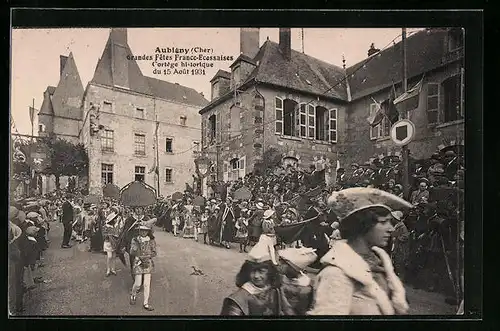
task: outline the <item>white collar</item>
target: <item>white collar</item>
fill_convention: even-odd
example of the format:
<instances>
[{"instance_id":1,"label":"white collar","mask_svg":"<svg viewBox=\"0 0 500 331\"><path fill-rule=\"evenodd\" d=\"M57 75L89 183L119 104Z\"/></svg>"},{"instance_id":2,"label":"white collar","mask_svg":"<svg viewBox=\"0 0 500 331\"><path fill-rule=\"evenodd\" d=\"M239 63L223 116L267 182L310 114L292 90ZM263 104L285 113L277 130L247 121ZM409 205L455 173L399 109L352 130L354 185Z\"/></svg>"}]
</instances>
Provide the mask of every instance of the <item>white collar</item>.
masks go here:
<instances>
[{"instance_id":1,"label":"white collar","mask_svg":"<svg viewBox=\"0 0 500 331\"><path fill-rule=\"evenodd\" d=\"M240 287L245 290L251 294L254 295L262 293L266 291L271 287L269 286L267 286L263 288L256 287L254 284L249 281L242 285L244 286Z\"/></svg>"}]
</instances>

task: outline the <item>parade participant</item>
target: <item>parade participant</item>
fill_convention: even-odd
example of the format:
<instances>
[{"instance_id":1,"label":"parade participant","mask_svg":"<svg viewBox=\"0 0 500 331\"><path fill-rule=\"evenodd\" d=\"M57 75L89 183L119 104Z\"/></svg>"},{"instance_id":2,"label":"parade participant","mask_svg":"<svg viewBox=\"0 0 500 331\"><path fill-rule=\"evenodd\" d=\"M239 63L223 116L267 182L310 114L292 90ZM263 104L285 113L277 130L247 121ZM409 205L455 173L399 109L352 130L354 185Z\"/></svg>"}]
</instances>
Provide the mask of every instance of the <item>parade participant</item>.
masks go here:
<instances>
[{"instance_id":1,"label":"parade participant","mask_svg":"<svg viewBox=\"0 0 500 331\"><path fill-rule=\"evenodd\" d=\"M394 211L393 215L397 222L391 235L392 242L391 249L391 257L394 265L394 269L399 278L404 281L405 277L405 273L407 266L409 254L409 247L408 243L409 237L409 232L404 222L404 216L403 212L399 211Z\"/></svg>"},{"instance_id":2,"label":"parade participant","mask_svg":"<svg viewBox=\"0 0 500 331\"><path fill-rule=\"evenodd\" d=\"M227 197L225 202L222 208L222 213L220 221L219 221L221 225L220 230L220 241L221 245L222 245L228 249L230 249L230 242L232 242L235 233L235 229L234 225L236 217L235 212L233 207L233 203L231 197Z\"/></svg>"},{"instance_id":3,"label":"parade participant","mask_svg":"<svg viewBox=\"0 0 500 331\"><path fill-rule=\"evenodd\" d=\"M410 202L415 206L428 203L429 198L429 194L428 187L429 181L425 178L420 178L419 181L419 188L411 194Z\"/></svg>"},{"instance_id":4,"label":"parade participant","mask_svg":"<svg viewBox=\"0 0 500 331\"><path fill-rule=\"evenodd\" d=\"M207 244L208 225L209 213L209 209L207 208L206 207L203 211L203 212L200 217L200 221L198 226L198 230L197 231L198 235L202 235L204 244ZM196 240L198 241L198 237Z\"/></svg>"},{"instance_id":5,"label":"parade participant","mask_svg":"<svg viewBox=\"0 0 500 331\"><path fill-rule=\"evenodd\" d=\"M405 314L409 311L404 286L395 273L390 257L384 250L394 229L392 223L394 219L393 210L409 209L413 206L404 200L386 192L377 189L351 188L332 193L328 202L339 216L341 236L346 239L337 241L331 250L321 258L321 262L324 266L318 275L315 291L313 307L307 314L312 315L382 315Z\"/></svg>"},{"instance_id":6,"label":"parade participant","mask_svg":"<svg viewBox=\"0 0 500 331\"><path fill-rule=\"evenodd\" d=\"M173 235L176 236L177 236L179 229L178 231L180 224L180 215L179 204L175 204L172 208L172 217L173 231Z\"/></svg>"},{"instance_id":7,"label":"parade participant","mask_svg":"<svg viewBox=\"0 0 500 331\"><path fill-rule=\"evenodd\" d=\"M103 228L103 235L104 239L103 250L107 253L106 262L106 277L109 277L111 275L116 275L116 269L115 271L116 261L116 253L119 236L121 229L121 220L119 215L119 211L117 207L112 207L110 213L106 219L105 224Z\"/></svg>"},{"instance_id":8,"label":"parade participant","mask_svg":"<svg viewBox=\"0 0 500 331\"><path fill-rule=\"evenodd\" d=\"M137 293L143 282L144 291L143 308L149 311L155 310L149 303L151 276L154 269L154 265L153 258L156 257L156 243L151 231L153 228L141 224L138 228L139 234L131 239L130 254L134 257L132 270L134 275L134 282L131 293L130 300L130 304L135 305Z\"/></svg>"},{"instance_id":9,"label":"parade participant","mask_svg":"<svg viewBox=\"0 0 500 331\"><path fill-rule=\"evenodd\" d=\"M93 224L91 228L90 241L90 251L97 252L103 252L107 254L103 249L104 246L103 227L106 221L106 215L107 203L102 203L100 208L97 211Z\"/></svg>"},{"instance_id":10,"label":"parade participant","mask_svg":"<svg viewBox=\"0 0 500 331\"><path fill-rule=\"evenodd\" d=\"M292 315L296 312L283 300L279 290L281 279L278 269L272 262L268 252L264 250L259 250L259 254L253 256L249 256L242 266L236 278L236 285L238 289L233 293L224 299L220 316L267 316Z\"/></svg>"},{"instance_id":11,"label":"parade participant","mask_svg":"<svg viewBox=\"0 0 500 331\"><path fill-rule=\"evenodd\" d=\"M240 249L239 250L240 253L247 252L246 249L248 242L248 223L245 217L241 216L240 216L237 221L235 225L236 229L236 236L235 236L238 241Z\"/></svg>"},{"instance_id":12,"label":"parade participant","mask_svg":"<svg viewBox=\"0 0 500 331\"><path fill-rule=\"evenodd\" d=\"M195 238L195 228L193 210L193 206L191 205L191 201L192 200L188 199L187 203L184 207L184 227L182 231L183 233L183 238L187 238L190 239Z\"/></svg>"},{"instance_id":13,"label":"parade participant","mask_svg":"<svg viewBox=\"0 0 500 331\"><path fill-rule=\"evenodd\" d=\"M215 205L212 210L210 216L209 214L208 223L208 231L209 243L212 245L220 243L220 239L219 236L220 230L218 222L219 218L220 210L219 206Z\"/></svg>"},{"instance_id":14,"label":"parade participant","mask_svg":"<svg viewBox=\"0 0 500 331\"><path fill-rule=\"evenodd\" d=\"M402 185L400 184L395 184L393 190L393 194L401 198L403 198L403 194L404 194Z\"/></svg>"},{"instance_id":15,"label":"parade participant","mask_svg":"<svg viewBox=\"0 0 500 331\"><path fill-rule=\"evenodd\" d=\"M280 266L279 268L282 275L281 282L281 290L284 297L294 311L294 315L303 316L311 308L313 299L313 288L311 278L305 274L305 268L314 262L317 258L317 256L314 249L304 247L299 249L293 248L288 248L283 250L279 250L278 253L280 260Z\"/></svg>"},{"instance_id":16,"label":"parade participant","mask_svg":"<svg viewBox=\"0 0 500 331\"><path fill-rule=\"evenodd\" d=\"M74 215L72 227L73 231L72 237L77 241L80 242L83 240L84 222L84 216L83 218L82 208L78 205L77 204L74 208L75 213Z\"/></svg>"},{"instance_id":17,"label":"parade participant","mask_svg":"<svg viewBox=\"0 0 500 331\"><path fill-rule=\"evenodd\" d=\"M249 254L251 256L256 252L260 252L260 250L266 251L269 253L271 260L274 265L278 265L278 262L275 247L277 245L277 241L274 227L275 223L273 218L275 211L271 209L267 209L263 215L262 228L262 232L257 243L252 249Z\"/></svg>"},{"instance_id":18,"label":"parade participant","mask_svg":"<svg viewBox=\"0 0 500 331\"><path fill-rule=\"evenodd\" d=\"M262 233L262 223L264 212L264 204L260 201L255 204L255 209L248 222L249 224L249 244L256 243L257 243Z\"/></svg>"}]
</instances>

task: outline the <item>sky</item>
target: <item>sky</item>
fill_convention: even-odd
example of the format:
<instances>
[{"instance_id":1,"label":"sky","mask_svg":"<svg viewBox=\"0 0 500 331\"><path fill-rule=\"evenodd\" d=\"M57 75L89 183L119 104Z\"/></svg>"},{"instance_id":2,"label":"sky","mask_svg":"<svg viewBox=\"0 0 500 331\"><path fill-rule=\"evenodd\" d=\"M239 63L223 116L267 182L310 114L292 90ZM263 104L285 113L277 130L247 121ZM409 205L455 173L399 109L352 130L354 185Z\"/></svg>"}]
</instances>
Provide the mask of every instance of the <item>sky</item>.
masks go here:
<instances>
[{"instance_id":1,"label":"sky","mask_svg":"<svg viewBox=\"0 0 500 331\"><path fill-rule=\"evenodd\" d=\"M43 99L43 93L48 86L57 86L59 79L59 56L73 54L84 89L93 76L98 60L101 56L108 38L110 29L103 28L95 29L13 29L11 37L11 111L15 128L12 133L31 134L31 125L29 117L29 108L34 102L35 109L40 109ZM301 51L304 47L304 53L332 64L342 67L342 56L344 56L348 67L366 58L369 47L373 42L376 48L383 49L401 40L401 28L303 28L303 45L301 28L291 29L293 50ZM153 55L157 47L165 48L170 47L185 48L200 47L213 49L213 55L223 55L237 57L240 52L239 28L129 28L128 33L128 43L134 56ZM206 98L210 98L210 80L220 68L227 71L232 61L214 62L214 67L205 69L206 75L191 76L153 75L151 61L137 61L143 74L190 87L204 94ZM272 41L279 42L279 28L260 28L260 47L268 38ZM37 133L37 122L35 118L35 136ZM419 30L408 28L408 32Z\"/></svg>"}]
</instances>

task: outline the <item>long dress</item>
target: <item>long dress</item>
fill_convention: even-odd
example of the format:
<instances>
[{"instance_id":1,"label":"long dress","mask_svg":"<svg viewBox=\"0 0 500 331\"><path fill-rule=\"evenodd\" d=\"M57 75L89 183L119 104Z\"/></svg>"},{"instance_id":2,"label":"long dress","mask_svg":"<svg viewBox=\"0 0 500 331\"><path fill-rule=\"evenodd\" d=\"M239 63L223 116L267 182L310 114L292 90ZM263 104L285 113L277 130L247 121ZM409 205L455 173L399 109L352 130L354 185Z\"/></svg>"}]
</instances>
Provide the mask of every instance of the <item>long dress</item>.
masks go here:
<instances>
[{"instance_id":1,"label":"long dress","mask_svg":"<svg viewBox=\"0 0 500 331\"><path fill-rule=\"evenodd\" d=\"M194 222L194 217L191 210L186 206L187 211L185 213L185 217L184 215L185 222L183 232L183 238L193 238L195 237L194 233L195 229Z\"/></svg>"},{"instance_id":2,"label":"long dress","mask_svg":"<svg viewBox=\"0 0 500 331\"><path fill-rule=\"evenodd\" d=\"M235 215L234 211L232 207L226 205L222 214L221 219L222 223L221 228L221 242L223 242L228 243L233 241L235 233Z\"/></svg>"}]
</instances>

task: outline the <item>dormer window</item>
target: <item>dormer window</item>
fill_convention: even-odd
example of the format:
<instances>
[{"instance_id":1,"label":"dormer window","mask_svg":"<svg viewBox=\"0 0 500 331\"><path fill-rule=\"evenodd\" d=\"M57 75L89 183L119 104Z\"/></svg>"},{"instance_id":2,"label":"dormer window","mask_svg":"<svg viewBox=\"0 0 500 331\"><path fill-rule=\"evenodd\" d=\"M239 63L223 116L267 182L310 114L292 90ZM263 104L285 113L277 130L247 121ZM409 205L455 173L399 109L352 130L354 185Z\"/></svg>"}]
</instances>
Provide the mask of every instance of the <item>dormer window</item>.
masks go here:
<instances>
[{"instance_id":1,"label":"dormer window","mask_svg":"<svg viewBox=\"0 0 500 331\"><path fill-rule=\"evenodd\" d=\"M39 133L45 132L45 125L43 124L39 124L38 127L39 131L38 129Z\"/></svg>"},{"instance_id":2,"label":"dormer window","mask_svg":"<svg viewBox=\"0 0 500 331\"><path fill-rule=\"evenodd\" d=\"M211 98L212 100L216 99L219 95L219 86L220 84L218 80L217 80L212 83Z\"/></svg>"}]
</instances>

